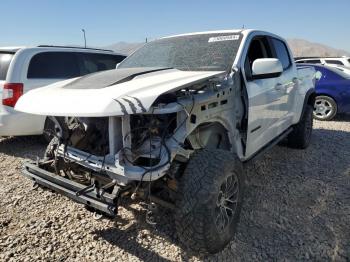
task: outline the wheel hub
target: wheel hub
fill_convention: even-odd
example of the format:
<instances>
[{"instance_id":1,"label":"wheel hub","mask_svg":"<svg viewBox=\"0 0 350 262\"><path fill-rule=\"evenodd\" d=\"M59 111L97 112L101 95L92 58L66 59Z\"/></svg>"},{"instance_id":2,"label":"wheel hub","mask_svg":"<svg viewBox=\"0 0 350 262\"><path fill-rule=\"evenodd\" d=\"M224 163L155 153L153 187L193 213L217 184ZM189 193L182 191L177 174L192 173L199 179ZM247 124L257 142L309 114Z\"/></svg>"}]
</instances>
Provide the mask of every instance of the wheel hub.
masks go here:
<instances>
[{"instance_id":1,"label":"wheel hub","mask_svg":"<svg viewBox=\"0 0 350 262\"><path fill-rule=\"evenodd\" d=\"M324 99L316 99L314 109L314 113L317 117L322 118L326 118L330 115L331 115L333 111L333 107L331 103Z\"/></svg>"},{"instance_id":2,"label":"wheel hub","mask_svg":"<svg viewBox=\"0 0 350 262\"><path fill-rule=\"evenodd\" d=\"M238 179L234 173L227 178L221 186L217 199L216 208L216 219L215 223L219 232L224 232L226 228L230 225L233 219L237 207L239 194Z\"/></svg>"},{"instance_id":3,"label":"wheel hub","mask_svg":"<svg viewBox=\"0 0 350 262\"><path fill-rule=\"evenodd\" d=\"M221 190L219 193L218 199L218 203L217 205L221 207L223 207L225 205L226 201L225 196L224 198L224 194Z\"/></svg>"}]
</instances>

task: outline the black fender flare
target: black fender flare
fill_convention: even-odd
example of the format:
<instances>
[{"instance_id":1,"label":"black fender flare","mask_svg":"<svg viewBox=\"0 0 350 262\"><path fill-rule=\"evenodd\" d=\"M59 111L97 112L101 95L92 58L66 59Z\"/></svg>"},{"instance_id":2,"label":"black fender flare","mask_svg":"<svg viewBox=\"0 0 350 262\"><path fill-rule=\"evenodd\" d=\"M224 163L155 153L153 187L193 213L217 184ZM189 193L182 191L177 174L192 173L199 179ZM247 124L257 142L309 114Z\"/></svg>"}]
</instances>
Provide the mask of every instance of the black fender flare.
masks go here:
<instances>
[{"instance_id":1,"label":"black fender flare","mask_svg":"<svg viewBox=\"0 0 350 262\"><path fill-rule=\"evenodd\" d=\"M303 107L300 117L300 120L304 114L305 110L308 105L314 106L316 96L316 92L315 88L312 88L308 90L305 95L303 105Z\"/></svg>"}]
</instances>

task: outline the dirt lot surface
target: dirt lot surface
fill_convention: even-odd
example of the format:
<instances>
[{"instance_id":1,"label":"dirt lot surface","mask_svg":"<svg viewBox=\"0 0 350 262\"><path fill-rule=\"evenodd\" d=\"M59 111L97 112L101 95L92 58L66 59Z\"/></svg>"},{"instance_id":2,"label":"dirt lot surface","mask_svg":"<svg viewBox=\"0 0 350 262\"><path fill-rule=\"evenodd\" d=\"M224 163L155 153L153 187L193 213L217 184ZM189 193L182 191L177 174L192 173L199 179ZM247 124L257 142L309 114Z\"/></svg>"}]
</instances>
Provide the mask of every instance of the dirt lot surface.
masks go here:
<instances>
[{"instance_id":1,"label":"dirt lot surface","mask_svg":"<svg viewBox=\"0 0 350 262\"><path fill-rule=\"evenodd\" d=\"M145 223L145 208L137 203L119 208L120 217L114 220L108 219L94 220L92 214L83 207L51 191L40 189L33 190L28 179L21 176L22 161L42 154L44 147L37 138L8 138L0 140L0 261L32 261L36 260L55 261L186 261L300 261L304 260L323 261L350 261L350 116L342 116L331 122L315 122L315 128L311 146L305 151L289 149L279 145L248 166L248 186L238 231L234 241L220 254L209 257L200 257L187 253L179 247L171 213L161 209L156 217L157 224L153 226Z\"/></svg>"}]
</instances>

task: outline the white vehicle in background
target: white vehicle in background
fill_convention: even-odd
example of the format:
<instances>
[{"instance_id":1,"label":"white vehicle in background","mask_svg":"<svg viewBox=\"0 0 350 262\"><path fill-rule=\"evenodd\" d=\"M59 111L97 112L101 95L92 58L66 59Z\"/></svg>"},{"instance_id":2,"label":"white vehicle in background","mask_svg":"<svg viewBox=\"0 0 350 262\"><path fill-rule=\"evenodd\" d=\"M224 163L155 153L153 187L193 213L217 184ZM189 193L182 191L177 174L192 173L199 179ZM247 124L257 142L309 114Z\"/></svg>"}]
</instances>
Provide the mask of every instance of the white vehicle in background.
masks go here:
<instances>
[{"instance_id":1,"label":"white vehicle in background","mask_svg":"<svg viewBox=\"0 0 350 262\"><path fill-rule=\"evenodd\" d=\"M340 66L349 67L350 69L350 57L349 57L343 56L345 57L297 57L295 58L295 62L299 64L301 63L314 64L321 64L331 66Z\"/></svg>"},{"instance_id":2,"label":"white vehicle in background","mask_svg":"<svg viewBox=\"0 0 350 262\"><path fill-rule=\"evenodd\" d=\"M15 111L14 107L18 99L25 93L31 90L70 78L73 78L104 70L115 69L116 65L124 59L125 55L115 53L109 50L56 46L39 46L37 47L4 47L0 48L0 99L2 99L0 107L0 136L10 136L39 135L43 134L45 128L52 128L52 122L47 120L46 116L33 115Z\"/></svg>"},{"instance_id":3,"label":"white vehicle in background","mask_svg":"<svg viewBox=\"0 0 350 262\"><path fill-rule=\"evenodd\" d=\"M337 60L330 60L332 61L325 59L302 59L300 60L296 60L296 63L299 64L320 64L331 67L335 68L345 73L350 75L350 66L345 66L344 63L346 63L345 61L341 62Z\"/></svg>"},{"instance_id":4,"label":"white vehicle in background","mask_svg":"<svg viewBox=\"0 0 350 262\"><path fill-rule=\"evenodd\" d=\"M350 68L348 67L337 65L327 65L330 66L336 69L341 71L346 74L350 75Z\"/></svg>"},{"instance_id":5,"label":"white vehicle in background","mask_svg":"<svg viewBox=\"0 0 350 262\"><path fill-rule=\"evenodd\" d=\"M302 149L308 147L311 139L313 121L312 116L315 96L314 83L315 69L310 67L297 68L285 40L271 33L254 30L226 30L222 31L195 33L162 38L146 44L122 62L116 70L103 72L55 84L29 92L18 100L16 109L24 112L41 115L49 115L55 123L56 136L49 144L44 158L34 163L26 163L23 172L33 181L67 196L79 202L112 216L117 215L119 200L123 198L140 199L150 204L155 203L174 210L176 226L179 238L184 245L198 253L216 253L223 249L232 238L236 229L242 204L245 184L242 162L246 162L284 139L290 147Z\"/></svg>"}]
</instances>

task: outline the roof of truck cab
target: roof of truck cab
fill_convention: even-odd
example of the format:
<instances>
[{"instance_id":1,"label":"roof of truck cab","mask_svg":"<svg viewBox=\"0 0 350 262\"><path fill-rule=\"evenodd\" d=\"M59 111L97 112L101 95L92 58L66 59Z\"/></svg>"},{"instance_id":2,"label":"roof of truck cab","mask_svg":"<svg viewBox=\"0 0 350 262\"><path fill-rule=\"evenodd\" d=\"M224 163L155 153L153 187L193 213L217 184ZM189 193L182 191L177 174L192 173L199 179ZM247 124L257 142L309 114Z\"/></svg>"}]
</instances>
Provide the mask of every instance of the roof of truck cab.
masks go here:
<instances>
[{"instance_id":1,"label":"roof of truck cab","mask_svg":"<svg viewBox=\"0 0 350 262\"><path fill-rule=\"evenodd\" d=\"M208 31L196 32L180 34L163 37L162 37L158 39L163 39L175 37L188 36L194 35L213 34L218 34L223 33L221 34L231 33L236 34L240 33L246 35L247 35L252 32L256 32L263 33L276 36L275 34L266 31L254 29L229 29L227 30L220 30Z\"/></svg>"},{"instance_id":2,"label":"roof of truck cab","mask_svg":"<svg viewBox=\"0 0 350 262\"><path fill-rule=\"evenodd\" d=\"M211 34L228 33L243 33L245 31L251 31L247 29L231 29L227 30L222 30L208 31L196 32L173 35L159 38L162 39L175 37L186 36L196 35L207 34Z\"/></svg>"}]
</instances>

